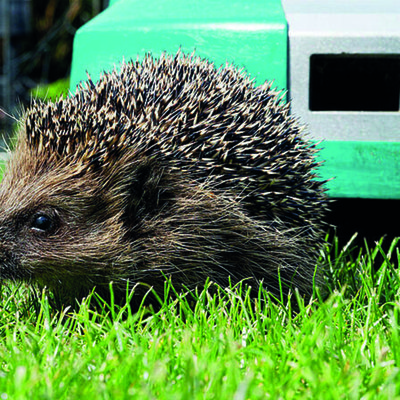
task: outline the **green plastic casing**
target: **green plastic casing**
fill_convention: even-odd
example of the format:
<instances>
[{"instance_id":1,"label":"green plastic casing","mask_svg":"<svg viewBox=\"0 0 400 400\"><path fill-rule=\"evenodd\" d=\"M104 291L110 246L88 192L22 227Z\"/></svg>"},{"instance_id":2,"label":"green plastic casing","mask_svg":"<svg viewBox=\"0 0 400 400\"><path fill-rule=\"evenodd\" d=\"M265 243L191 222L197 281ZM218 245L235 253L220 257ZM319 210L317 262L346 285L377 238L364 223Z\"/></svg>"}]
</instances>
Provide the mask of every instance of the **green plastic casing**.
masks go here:
<instances>
[{"instance_id":1,"label":"green plastic casing","mask_svg":"<svg viewBox=\"0 0 400 400\"><path fill-rule=\"evenodd\" d=\"M141 58L149 52L158 58L163 51L174 55L180 49L188 54L195 51L197 55L212 60L217 67L227 62L232 63L249 71L259 85L266 80L274 80L276 86L282 89L287 88L287 25L281 2L277 0L252 0L248 1L238 0L149 0L145 1L131 0L114 0L106 10L78 30L74 40L73 57L71 75L71 90L74 91L77 83L87 79L87 72L93 79L97 79L100 73L114 68L123 60Z\"/></svg>"},{"instance_id":2,"label":"green plastic casing","mask_svg":"<svg viewBox=\"0 0 400 400\"><path fill-rule=\"evenodd\" d=\"M319 175L324 179L330 179L327 183L328 193L331 197L340 198L359 198L382 199L400 199L400 142L378 141L324 141L318 146L322 149L319 154L320 160L324 162L320 168Z\"/></svg>"},{"instance_id":3,"label":"green plastic casing","mask_svg":"<svg viewBox=\"0 0 400 400\"><path fill-rule=\"evenodd\" d=\"M288 26L280 0L149 0L145 2L134 0L111 0L108 8L77 31L74 41L71 81L71 92L75 91L76 85L87 78L88 73L95 81L103 71L113 70L124 60L141 58L150 51L156 58L163 52L174 54L180 49L187 54L195 51L197 55L213 61L217 67L228 62L244 68L255 78L256 84L261 84L266 80L273 81L278 89L287 89L288 63ZM329 196L337 197L400 199L400 142L353 141L346 137L345 140L332 141L326 140L321 143L320 159L325 161L318 171L321 178L329 180L327 184Z\"/></svg>"}]
</instances>

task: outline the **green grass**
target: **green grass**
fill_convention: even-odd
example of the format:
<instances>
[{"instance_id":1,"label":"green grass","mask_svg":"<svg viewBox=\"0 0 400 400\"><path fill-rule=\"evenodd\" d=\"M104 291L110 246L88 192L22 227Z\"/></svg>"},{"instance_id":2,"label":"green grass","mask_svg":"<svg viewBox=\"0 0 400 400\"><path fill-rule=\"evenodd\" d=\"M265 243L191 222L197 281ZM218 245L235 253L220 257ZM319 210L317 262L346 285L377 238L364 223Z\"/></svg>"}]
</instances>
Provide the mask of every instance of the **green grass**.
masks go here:
<instances>
[{"instance_id":1,"label":"green grass","mask_svg":"<svg viewBox=\"0 0 400 400\"><path fill-rule=\"evenodd\" d=\"M69 93L69 78L63 78L65 79L60 79L52 83L48 84L43 84L38 86L34 88L31 92L33 98L38 98L45 101L50 101L48 100L54 101L61 97L66 97Z\"/></svg>"},{"instance_id":2,"label":"green grass","mask_svg":"<svg viewBox=\"0 0 400 400\"><path fill-rule=\"evenodd\" d=\"M195 295L181 296L174 300L160 300L164 305L156 312L143 308L133 314L128 307L98 307L96 312L88 307L88 302L97 302L94 296L84 301L79 310L56 312L51 306L45 294L39 294L37 301L32 300L32 290L24 286L2 286L0 322L0 399L121 399L125 398L158 399L374 399L400 398L400 282L398 241L394 241L386 255L378 243L375 248L350 251L351 244L342 250L335 239L333 245L321 255L321 262L327 266L330 291L321 299L317 292L311 304L304 304L300 299L297 314L288 305L272 302L266 293L260 293L257 299L251 301L243 288L221 289L210 283L209 288Z\"/></svg>"}]
</instances>

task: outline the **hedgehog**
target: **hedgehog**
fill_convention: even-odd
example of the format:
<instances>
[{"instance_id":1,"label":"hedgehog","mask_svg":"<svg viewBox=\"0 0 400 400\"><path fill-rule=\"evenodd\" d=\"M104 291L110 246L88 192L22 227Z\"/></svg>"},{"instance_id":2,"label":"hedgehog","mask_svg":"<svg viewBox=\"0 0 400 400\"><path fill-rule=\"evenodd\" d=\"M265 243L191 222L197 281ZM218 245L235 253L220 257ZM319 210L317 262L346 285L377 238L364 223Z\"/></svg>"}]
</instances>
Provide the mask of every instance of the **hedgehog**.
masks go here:
<instances>
[{"instance_id":1,"label":"hedgehog","mask_svg":"<svg viewBox=\"0 0 400 400\"><path fill-rule=\"evenodd\" d=\"M304 130L291 115L283 94L267 83L258 87L245 71L229 64L216 68L213 63L195 56L178 53L174 56L164 54L157 59L148 54L143 60L125 62L112 72L102 74L96 84L91 78L80 84L75 94L48 104L34 99L22 119L16 146L11 155L0 188L0 280L22 281L50 290L61 305L72 304L94 290L104 298L108 298L111 282L116 302L125 300L127 288L135 287L135 302L150 288L162 296L166 277L177 290L201 288L208 279L225 288L244 280L254 294L261 286L275 296L286 295L296 290L307 299L311 296L314 282L322 282L316 266L324 235L324 217L328 204L324 183L317 177L316 145L305 138Z\"/></svg>"}]
</instances>

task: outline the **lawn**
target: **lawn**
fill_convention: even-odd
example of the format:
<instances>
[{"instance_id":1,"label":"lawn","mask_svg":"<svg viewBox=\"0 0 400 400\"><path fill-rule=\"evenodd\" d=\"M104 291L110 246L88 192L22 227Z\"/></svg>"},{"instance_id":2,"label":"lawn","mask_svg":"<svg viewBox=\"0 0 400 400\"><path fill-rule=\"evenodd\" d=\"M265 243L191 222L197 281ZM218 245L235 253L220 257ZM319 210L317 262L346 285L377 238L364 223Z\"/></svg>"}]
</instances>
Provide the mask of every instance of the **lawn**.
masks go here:
<instances>
[{"instance_id":1,"label":"lawn","mask_svg":"<svg viewBox=\"0 0 400 400\"><path fill-rule=\"evenodd\" d=\"M161 309L157 311L142 307L134 314L127 305L122 308L107 306L88 307L89 303L103 304L94 295L83 301L79 309L56 311L45 293L36 293L25 285L2 285L0 323L0 399L118 399L129 398L152 399L341 399L400 398L400 301L400 282L398 241L394 240L387 254L378 244L373 248L352 249L351 242L342 248L335 238L321 255L320 264L326 266L329 291L322 295L316 289L314 299L306 305L293 294L292 304L298 304L296 313L290 305L271 300L267 293L260 292L257 299L250 299L244 287L218 288L210 281L206 289L198 293L160 299ZM166 281L166 291L174 290Z\"/></svg>"}]
</instances>

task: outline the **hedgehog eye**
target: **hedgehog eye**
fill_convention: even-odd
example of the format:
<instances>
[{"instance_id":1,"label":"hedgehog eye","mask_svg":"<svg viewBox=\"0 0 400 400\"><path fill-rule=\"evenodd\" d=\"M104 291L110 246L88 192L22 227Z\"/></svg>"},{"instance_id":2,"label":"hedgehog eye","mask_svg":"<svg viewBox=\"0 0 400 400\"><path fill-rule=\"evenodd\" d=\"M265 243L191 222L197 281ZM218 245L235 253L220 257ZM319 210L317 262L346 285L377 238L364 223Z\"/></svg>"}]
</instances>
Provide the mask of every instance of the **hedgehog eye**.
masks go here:
<instances>
[{"instance_id":1,"label":"hedgehog eye","mask_svg":"<svg viewBox=\"0 0 400 400\"><path fill-rule=\"evenodd\" d=\"M43 214L39 214L35 216L34 217L32 221L31 228L37 231L48 232L53 229L54 225L54 222L52 218L47 215Z\"/></svg>"}]
</instances>

